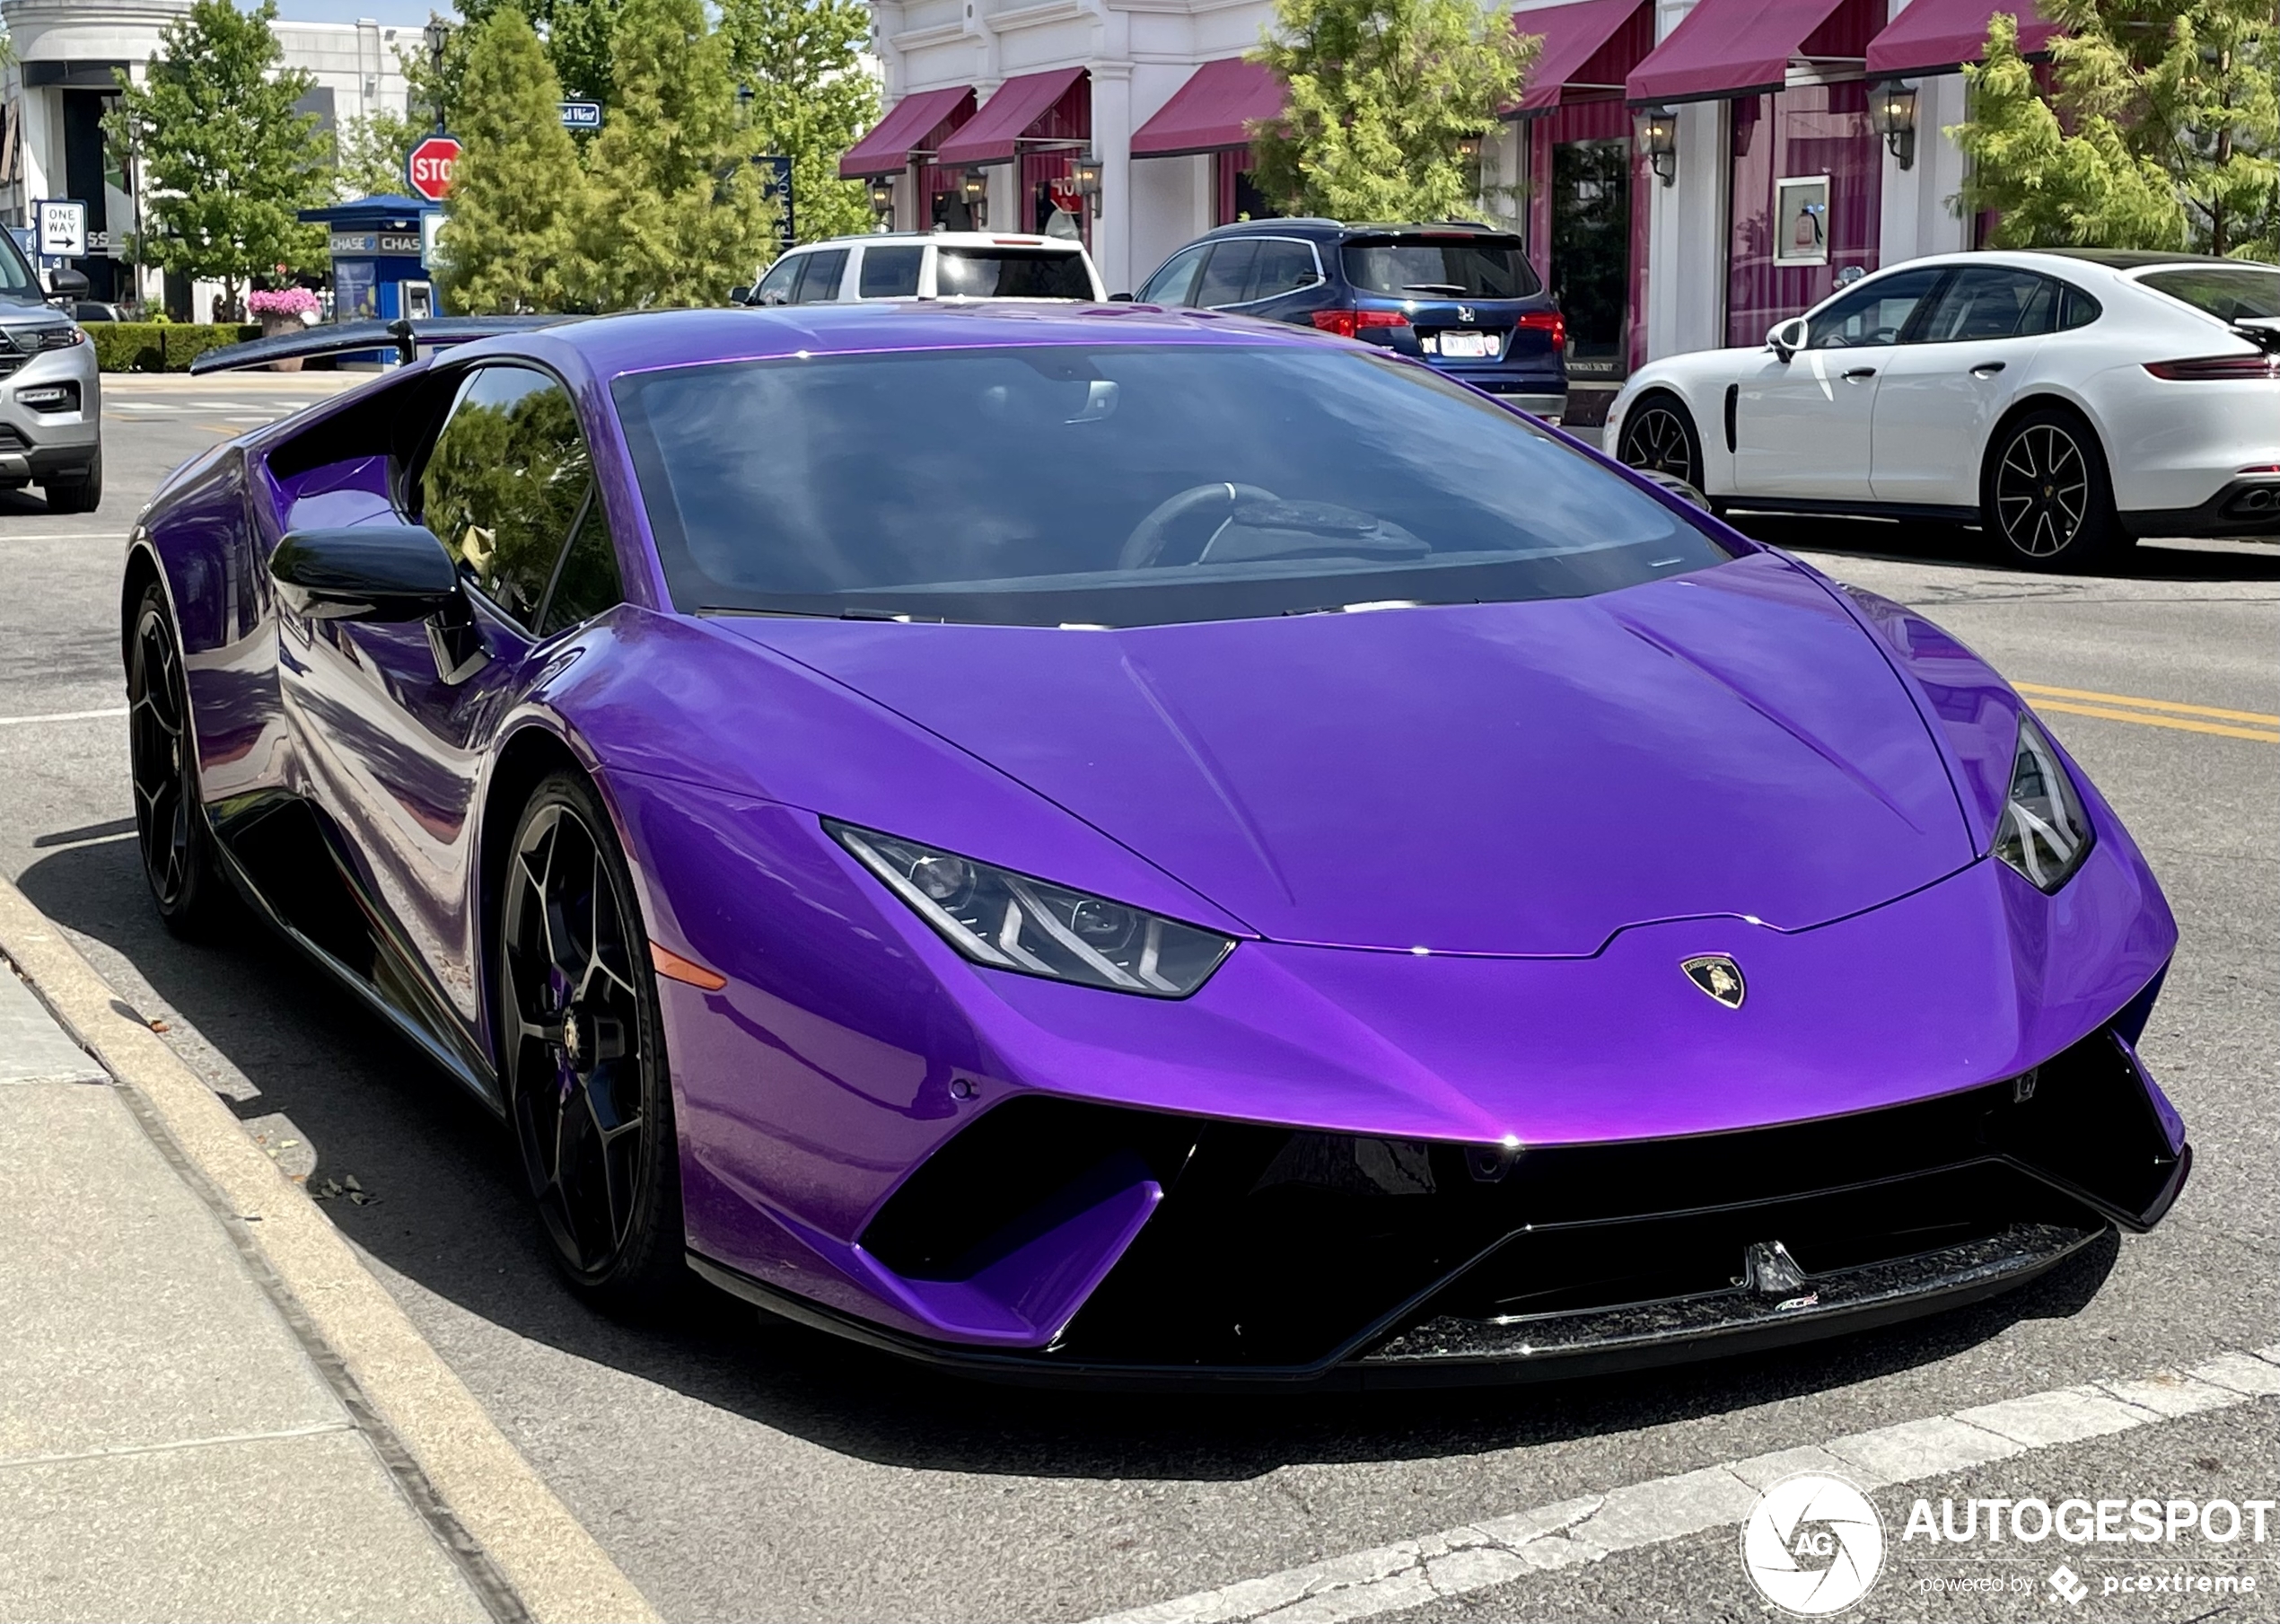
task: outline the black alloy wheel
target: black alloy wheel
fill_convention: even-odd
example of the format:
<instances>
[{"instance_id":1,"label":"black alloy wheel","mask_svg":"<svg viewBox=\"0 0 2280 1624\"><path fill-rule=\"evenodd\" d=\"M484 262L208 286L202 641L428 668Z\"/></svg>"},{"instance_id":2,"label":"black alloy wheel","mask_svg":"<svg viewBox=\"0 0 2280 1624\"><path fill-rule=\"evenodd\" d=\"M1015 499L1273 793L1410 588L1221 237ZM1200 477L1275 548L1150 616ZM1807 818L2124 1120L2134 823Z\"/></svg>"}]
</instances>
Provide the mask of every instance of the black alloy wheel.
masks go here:
<instances>
[{"instance_id":1,"label":"black alloy wheel","mask_svg":"<svg viewBox=\"0 0 2280 1624\"><path fill-rule=\"evenodd\" d=\"M2102 561L2120 539L2106 465L2093 434L2069 412L2045 409L2025 416L2002 431L1991 452L1983 480L1983 524L2003 542L2012 562L2039 569L2078 569Z\"/></svg>"},{"instance_id":2,"label":"black alloy wheel","mask_svg":"<svg viewBox=\"0 0 2280 1624\"><path fill-rule=\"evenodd\" d=\"M1624 421L1618 460L1629 467L1677 478L1698 491L1702 488L1703 470L1698 438L1689 414L1682 404L1668 394L1652 393L1636 404Z\"/></svg>"},{"instance_id":3,"label":"black alloy wheel","mask_svg":"<svg viewBox=\"0 0 2280 1624\"><path fill-rule=\"evenodd\" d=\"M606 812L586 779L561 772L541 783L522 815L502 887L499 971L503 1075L512 1126L528 1182L557 1263L573 1286L612 1311L644 1311L661 1306L686 1283L678 1154L653 969L631 879Z\"/></svg>"},{"instance_id":4,"label":"black alloy wheel","mask_svg":"<svg viewBox=\"0 0 2280 1624\"><path fill-rule=\"evenodd\" d=\"M226 882L221 875L196 790L195 758L180 649L162 586L155 580L145 588L131 625L126 652L129 715L130 773L138 843L149 887L162 920L177 935L194 936L215 922L228 905Z\"/></svg>"}]
</instances>

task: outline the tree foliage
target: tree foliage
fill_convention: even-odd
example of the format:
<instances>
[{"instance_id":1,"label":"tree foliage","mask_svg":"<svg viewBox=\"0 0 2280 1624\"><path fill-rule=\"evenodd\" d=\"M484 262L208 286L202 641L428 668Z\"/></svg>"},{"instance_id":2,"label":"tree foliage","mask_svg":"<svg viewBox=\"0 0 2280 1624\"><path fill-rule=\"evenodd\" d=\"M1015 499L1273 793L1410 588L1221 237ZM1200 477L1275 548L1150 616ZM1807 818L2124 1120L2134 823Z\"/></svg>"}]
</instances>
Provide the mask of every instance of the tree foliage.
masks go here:
<instances>
[{"instance_id":1,"label":"tree foliage","mask_svg":"<svg viewBox=\"0 0 2280 1624\"><path fill-rule=\"evenodd\" d=\"M2272 0L2040 0L2043 13L2065 31L2052 46L2052 87L2047 93L2019 54L2015 18L1993 17L1984 66L1966 70L1971 88L1971 119L1950 131L1972 162L1964 206L2001 211L1992 239L1997 246L2094 246L2280 257L2280 33Z\"/></svg>"},{"instance_id":2,"label":"tree foliage","mask_svg":"<svg viewBox=\"0 0 2280 1624\"><path fill-rule=\"evenodd\" d=\"M399 114L381 109L349 122L338 132L334 178L334 192L343 201L374 196L404 193L407 186L404 166L407 154L426 132L428 122L414 115Z\"/></svg>"},{"instance_id":3,"label":"tree foliage","mask_svg":"<svg viewBox=\"0 0 2280 1624\"><path fill-rule=\"evenodd\" d=\"M483 25L502 11L517 11L533 29L566 98L609 102L611 93L612 43L621 0L459 0L457 24L447 38L440 65L429 57L424 47L399 53L411 86L410 106L415 118L433 120L439 101L454 134L469 61Z\"/></svg>"},{"instance_id":4,"label":"tree foliage","mask_svg":"<svg viewBox=\"0 0 2280 1624\"><path fill-rule=\"evenodd\" d=\"M729 38L710 25L702 0L625 0L614 37L613 98L605 127L588 147L588 179L573 297L589 309L719 303L773 251L778 214L751 159L756 143L738 118Z\"/></svg>"},{"instance_id":5,"label":"tree foliage","mask_svg":"<svg viewBox=\"0 0 2280 1624\"><path fill-rule=\"evenodd\" d=\"M1292 213L1368 220L1434 220L1468 212L1482 191L1476 166L1460 155L1459 141L1495 131L1500 110L1514 101L1541 40L1516 32L1504 11L1470 0L1276 0L1275 23L1252 60L1266 65L1285 87L1285 113L1253 127L1254 184Z\"/></svg>"},{"instance_id":6,"label":"tree foliage","mask_svg":"<svg viewBox=\"0 0 2280 1624\"><path fill-rule=\"evenodd\" d=\"M746 116L759 151L792 157L794 224L801 241L864 232L873 225L865 187L838 178L837 159L880 116L878 86L860 61L868 41L870 13L863 0L722 0L722 31L730 40L732 71L751 94Z\"/></svg>"},{"instance_id":7,"label":"tree foliage","mask_svg":"<svg viewBox=\"0 0 2280 1624\"><path fill-rule=\"evenodd\" d=\"M319 132L317 118L294 110L312 83L308 73L281 68L282 52L272 30L276 0L242 13L227 0L196 0L189 10L165 26L142 87L121 79L120 101L105 120L114 147L139 150L147 197L143 240L131 250L136 260L224 285L224 304L234 314L242 285L281 264L311 271L325 266L325 231L297 221L297 211L329 201L331 143Z\"/></svg>"},{"instance_id":8,"label":"tree foliage","mask_svg":"<svg viewBox=\"0 0 2280 1624\"><path fill-rule=\"evenodd\" d=\"M527 21L512 7L502 7L472 30L456 121L462 147L447 198L440 276L450 308L470 314L571 309L577 287L591 279L574 263L576 233L588 211L588 188L573 140L558 121L559 87L545 52Z\"/></svg>"}]
</instances>

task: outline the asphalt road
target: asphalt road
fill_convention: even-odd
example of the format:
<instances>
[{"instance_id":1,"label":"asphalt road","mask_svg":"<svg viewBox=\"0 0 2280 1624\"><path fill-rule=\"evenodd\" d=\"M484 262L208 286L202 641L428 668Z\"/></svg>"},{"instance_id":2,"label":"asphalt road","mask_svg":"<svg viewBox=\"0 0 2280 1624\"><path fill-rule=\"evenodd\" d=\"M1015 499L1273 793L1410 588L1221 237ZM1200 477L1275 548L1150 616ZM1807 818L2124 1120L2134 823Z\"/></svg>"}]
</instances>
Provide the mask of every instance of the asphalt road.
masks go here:
<instances>
[{"instance_id":1,"label":"asphalt road","mask_svg":"<svg viewBox=\"0 0 2280 1624\"><path fill-rule=\"evenodd\" d=\"M1635 1378L1452 1395L1227 1400L1005 1392L922 1374L722 1303L665 1328L625 1327L589 1313L556 1284L513 1182L504 1138L477 1108L335 988L263 937L197 948L170 939L148 909L131 831L117 627L118 571L133 513L165 470L219 436L310 398L324 379L273 377L202 383L119 381L107 387L109 500L96 515L49 518L35 495L0 496L0 861L285 1156L357 1179L377 1199L332 1213L528 1458L671 1618L1081 1620L1716 1463L2280 1341L2280 1153L2274 1103L2280 814L2280 547L2146 545L2112 578L2042 578L1988 566L1972 534L1866 523L1767 522L1758 531L1837 575L1926 610L2020 682L2077 692L2036 698L2144 845L2181 920L2183 945L2143 1050L2190 1121L2199 1160L2185 1198L2154 1234L2119 1242L2013 1297L1912 1326L1791 1352ZM2042 1589L1991 1602L1924 1589L1924 1579L1965 1571L1897 1539L1909 1495L2272 1497L2280 1462L2279 1399L2029 1452L1876 1496L1894 1541L1872 1617L2269 1618L2280 1605L2280 1517L2267 1543L2006 1550L2035 1587L2062 1554L2092 1587L2077 1607ZM1743 1579L1729 1525L1430 1603L1433 1616L1654 1619L1772 1616ZM2153 1558L2257 1577L2256 1595L2106 1595L2099 1581Z\"/></svg>"}]
</instances>

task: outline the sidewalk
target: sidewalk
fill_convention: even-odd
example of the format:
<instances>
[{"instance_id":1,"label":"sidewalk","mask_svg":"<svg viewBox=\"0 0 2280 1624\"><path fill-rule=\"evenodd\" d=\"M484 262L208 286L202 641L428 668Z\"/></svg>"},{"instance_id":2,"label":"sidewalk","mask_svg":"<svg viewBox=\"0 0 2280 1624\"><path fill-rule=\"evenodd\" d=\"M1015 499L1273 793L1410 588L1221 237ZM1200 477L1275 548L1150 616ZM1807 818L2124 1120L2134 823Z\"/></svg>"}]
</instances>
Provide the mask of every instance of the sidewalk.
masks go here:
<instances>
[{"instance_id":1,"label":"sidewalk","mask_svg":"<svg viewBox=\"0 0 2280 1624\"><path fill-rule=\"evenodd\" d=\"M15 973L0 961L0 1620L487 1620L526 1616L482 1557L454 1552L450 1514L415 1506L425 1486L253 1250L179 1153L154 1137L136 1101L70 1040Z\"/></svg>"}]
</instances>

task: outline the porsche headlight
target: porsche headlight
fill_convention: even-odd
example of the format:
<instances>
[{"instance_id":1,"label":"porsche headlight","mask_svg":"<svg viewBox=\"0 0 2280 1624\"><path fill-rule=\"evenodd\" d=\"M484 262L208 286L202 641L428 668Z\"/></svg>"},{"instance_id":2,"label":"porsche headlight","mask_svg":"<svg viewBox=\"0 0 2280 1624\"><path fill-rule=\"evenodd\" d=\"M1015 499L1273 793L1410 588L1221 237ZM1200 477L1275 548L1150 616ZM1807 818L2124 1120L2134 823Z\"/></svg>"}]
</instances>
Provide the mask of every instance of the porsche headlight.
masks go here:
<instances>
[{"instance_id":1,"label":"porsche headlight","mask_svg":"<svg viewBox=\"0 0 2280 1624\"><path fill-rule=\"evenodd\" d=\"M2021 717L2006 803L1995 838L1994 854L2046 893L2055 893L2071 877L2091 849L2091 830L2078 795L2055 750L2033 722Z\"/></svg>"},{"instance_id":2,"label":"porsche headlight","mask_svg":"<svg viewBox=\"0 0 2280 1624\"><path fill-rule=\"evenodd\" d=\"M987 966L1143 996L1180 998L1199 988L1235 944L1232 937L916 843L825 820L825 829L967 960Z\"/></svg>"}]
</instances>

